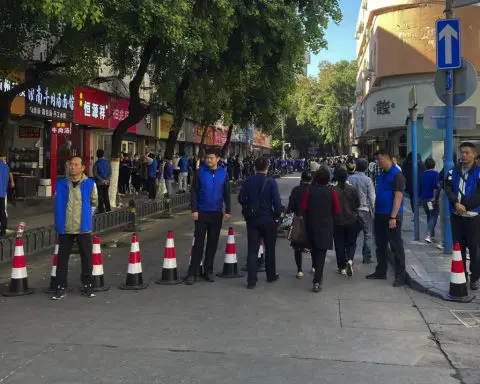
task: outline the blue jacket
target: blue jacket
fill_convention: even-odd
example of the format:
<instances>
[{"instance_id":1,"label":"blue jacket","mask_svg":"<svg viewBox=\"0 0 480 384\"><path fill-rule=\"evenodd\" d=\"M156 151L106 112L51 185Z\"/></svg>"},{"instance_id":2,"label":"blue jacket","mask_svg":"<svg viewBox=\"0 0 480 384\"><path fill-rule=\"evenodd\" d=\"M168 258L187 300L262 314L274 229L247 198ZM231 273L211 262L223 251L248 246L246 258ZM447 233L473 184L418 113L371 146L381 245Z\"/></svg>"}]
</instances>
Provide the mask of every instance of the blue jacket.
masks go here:
<instances>
[{"instance_id":1,"label":"blue jacket","mask_svg":"<svg viewBox=\"0 0 480 384\"><path fill-rule=\"evenodd\" d=\"M3 160L0 160L0 198L4 198L7 196L9 181L9 176L10 170L8 165L3 162Z\"/></svg>"},{"instance_id":2,"label":"blue jacket","mask_svg":"<svg viewBox=\"0 0 480 384\"><path fill-rule=\"evenodd\" d=\"M186 156L182 156L179 161L179 171L180 173L184 173L188 172L189 164L188 165L188 160Z\"/></svg>"},{"instance_id":3,"label":"blue jacket","mask_svg":"<svg viewBox=\"0 0 480 384\"><path fill-rule=\"evenodd\" d=\"M58 234L65 234L65 228L67 217L67 207L69 200L69 182L68 178L64 178L56 182L55 207L55 228ZM79 183L81 184L76 188L81 188L81 208L80 210L81 214L80 229L81 233L87 233L93 231L93 222L92 218L93 214L91 202L92 191L95 186L94 180L86 178Z\"/></svg>"},{"instance_id":4,"label":"blue jacket","mask_svg":"<svg viewBox=\"0 0 480 384\"><path fill-rule=\"evenodd\" d=\"M392 166L388 172L381 172L378 176L376 180L376 193L375 210L376 214L385 215L390 215L393 207L395 191L393 189L393 184L395 175L402 172L396 166ZM403 215L403 198L397 215Z\"/></svg>"},{"instance_id":5,"label":"blue jacket","mask_svg":"<svg viewBox=\"0 0 480 384\"><path fill-rule=\"evenodd\" d=\"M111 170L110 163L106 160L102 158L103 159L98 159L95 164L95 170L94 175L97 182L109 179L111 175Z\"/></svg>"},{"instance_id":6,"label":"blue jacket","mask_svg":"<svg viewBox=\"0 0 480 384\"><path fill-rule=\"evenodd\" d=\"M150 178L156 178L157 174L157 160L153 158L153 162L147 166L147 177Z\"/></svg>"},{"instance_id":7,"label":"blue jacket","mask_svg":"<svg viewBox=\"0 0 480 384\"><path fill-rule=\"evenodd\" d=\"M422 200L429 200L433 199L435 190L439 190L439 173L434 170L425 170L421 176L421 182Z\"/></svg>"},{"instance_id":8,"label":"blue jacket","mask_svg":"<svg viewBox=\"0 0 480 384\"><path fill-rule=\"evenodd\" d=\"M230 213L230 185L228 179L227 173L225 168L219 166L214 172L206 166L202 166L198 169L196 177L192 179L191 207L193 212L223 212L223 208L224 202L226 207L226 213Z\"/></svg>"},{"instance_id":9,"label":"blue jacket","mask_svg":"<svg viewBox=\"0 0 480 384\"><path fill-rule=\"evenodd\" d=\"M174 175L174 169L173 164L172 164L168 161L165 163L163 175L165 180L169 180L173 179Z\"/></svg>"},{"instance_id":10,"label":"blue jacket","mask_svg":"<svg viewBox=\"0 0 480 384\"><path fill-rule=\"evenodd\" d=\"M465 187L463 193L459 193L460 187L460 183L462 180L462 171L461 167L457 167L449 171L446 182L445 188L450 204L450 210L453 214L455 211L455 203L460 202L470 212L475 212L480 213L480 167L474 166L468 171L465 182Z\"/></svg>"},{"instance_id":11,"label":"blue jacket","mask_svg":"<svg viewBox=\"0 0 480 384\"><path fill-rule=\"evenodd\" d=\"M238 196L238 200L241 205L254 204L260 198L259 204L260 216L251 220L257 224L264 224L273 223L281 214L283 210L277 182L272 178L258 172L257 174L249 177L242 186L241 190ZM266 184L262 195L260 197L261 189L267 177Z\"/></svg>"}]
</instances>

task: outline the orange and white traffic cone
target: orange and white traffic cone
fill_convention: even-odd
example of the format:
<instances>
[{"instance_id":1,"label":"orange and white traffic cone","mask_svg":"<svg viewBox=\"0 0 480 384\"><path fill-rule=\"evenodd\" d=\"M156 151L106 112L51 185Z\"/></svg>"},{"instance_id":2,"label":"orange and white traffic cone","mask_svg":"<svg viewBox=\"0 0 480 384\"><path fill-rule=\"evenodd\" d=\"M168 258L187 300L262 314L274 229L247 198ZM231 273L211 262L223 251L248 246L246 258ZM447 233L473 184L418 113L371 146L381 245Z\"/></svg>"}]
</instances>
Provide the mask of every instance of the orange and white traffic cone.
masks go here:
<instances>
[{"instance_id":1,"label":"orange and white traffic cone","mask_svg":"<svg viewBox=\"0 0 480 384\"><path fill-rule=\"evenodd\" d=\"M95 291L107 291L111 286L105 286L104 281L103 258L101 248L101 244L99 236L94 236L93 239L92 263L93 265L92 275L93 279L93 287Z\"/></svg>"},{"instance_id":2,"label":"orange and white traffic cone","mask_svg":"<svg viewBox=\"0 0 480 384\"><path fill-rule=\"evenodd\" d=\"M444 298L449 301L466 302L471 302L475 296L468 294L467 283L465 273L464 266L461 254L461 248L458 242L453 247L452 263L451 268L450 284L449 293Z\"/></svg>"},{"instance_id":3,"label":"orange and white traffic cone","mask_svg":"<svg viewBox=\"0 0 480 384\"><path fill-rule=\"evenodd\" d=\"M171 285L183 283L178 278L177 264L176 255L176 251L175 249L173 231L168 231L164 255L164 259L161 279L157 280L156 283L159 284Z\"/></svg>"},{"instance_id":4,"label":"orange and white traffic cone","mask_svg":"<svg viewBox=\"0 0 480 384\"><path fill-rule=\"evenodd\" d=\"M262 238L260 241L258 256L257 261L257 271L260 272L264 272L265 270L265 251L264 242Z\"/></svg>"},{"instance_id":5,"label":"orange and white traffic cone","mask_svg":"<svg viewBox=\"0 0 480 384\"><path fill-rule=\"evenodd\" d=\"M130 290L140 290L144 289L148 287L148 283L143 283L143 277L140 251L138 238L137 234L133 234L132 238L131 247L129 258L129 262L128 266L126 279L126 283L120 286L119 289Z\"/></svg>"},{"instance_id":6,"label":"orange and white traffic cone","mask_svg":"<svg viewBox=\"0 0 480 384\"><path fill-rule=\"evenodd\" d=\"M49 288L45 289L44 292L47 293L53 293L57 290L57 286L56 273L58 257L59 245L58 239L57 237L54 252L52 260L51 276Z\"/></svg>"},{"instance_id":7,"label":"orange and white traffic cone","mask_svg":"<svg viewBox=\"0 0 480 384\"><path fill-rule=\"evenodd\" d=\"M9 286L9 291L2 293L6 296L19 296L28 295L33 293L33 289L29 288L28 283L28 279L26 265L26 259L24 253L23 242L22 238L18 237L17 236L13 259L11 275L11 280Z\"/></svg>"},{"instance_id":8,"label":"orange and white traffic cone","mask_svg":"<svg viewBox=\"0 0 480 384\"><path fill-rule=\"evenodd\" d=\"M236 278L241 277L245 274L238 270L238 266L236 252L236 247L234 235L234 231L231 226L229 229L226 247L223 272L216 275L219 277L224 278Z\"/></svg>"}]
</instances>

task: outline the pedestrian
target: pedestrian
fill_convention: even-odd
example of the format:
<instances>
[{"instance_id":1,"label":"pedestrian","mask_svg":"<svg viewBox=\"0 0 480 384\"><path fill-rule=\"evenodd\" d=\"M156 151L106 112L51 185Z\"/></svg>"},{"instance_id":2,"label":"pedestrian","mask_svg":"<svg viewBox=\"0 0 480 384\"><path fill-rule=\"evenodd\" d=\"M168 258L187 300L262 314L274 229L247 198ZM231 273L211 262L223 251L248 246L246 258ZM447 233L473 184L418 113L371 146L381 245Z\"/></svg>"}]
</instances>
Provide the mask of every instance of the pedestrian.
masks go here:
<instances>
[{"instance_id":1,"label":"pedestrian","mask_svg":"<svg viewBox=\"0 0 480 384\"><path fill-rule=\"evenodd\" d=\"M173 170L174 176L174 181L177 183L179 183L179 178L180 168L179 164L180 158L180 154L178 153L174 156L172 165L173 163L174 172Z\"/></svg>"},{"instance_id":2,"label":"pedestrian","mask_svg":"<svg viewBox=\"0 0 480 384\"><path fill-rule=\"evenodd\" d=\"M199 167L192 180L191 191L191 204L192 214L195 224L195 241L192 250L191 262L188 271L188 275L186 279L186 285L192 285L195 283L203 253L205 241L205 237L207 237L204 266L204 278L210 282L214 282L213 266L223 219L227 221L231 218L231 197L230 186L226 169L217 165L220 159L219 149L214 148L210 148L206 150L206 164ZM225 214L222 213L225 205Z\"/></svg>"},{"instance_id":3,"label":"pedestrian","mask_svg":"<svg viewBox=\"0 0 480 384\"><path fill-rule=\"evenodd\" d=\"M248 178L242 186L241 190L238 196L238 201L243 207L242 211L246 222L248 243L247 265L248 275L247 287L251 289L255 288L257 281L257 261L260 239L264 239L265 255L265 265L267 282L273 282L278 280L279 276L276 272L275 250L277 231L277 226L276 221L281 215L283 210L277 182L272 178L267 176L268 172L269 162L268 158L263 156L255 159L255 164L256 174Z\"/></svg>"},{"instance_id":4,"label":"pedestrian","mask_svg":"<svg viewBox=\"0 0 480 384\"><path fill-rule=\"evenodd\" d=\"M83 295L90 297L94 296L92 272L92 245L93 213L98 201L97 189L95 183L84 174L85 166L81 157L73 157L70 161L70 170L68 178L64 178L56 182L55 209L55 228L58 234L59 246L56 274L57 284L57 289L52 298L54 300L59 300L66 296L68 264L71 251L74 241L76 241L80 252L81 264L81 281L83 288Z\"/></svg>"},{"instance_id":5,"label":"pedestrian","mask_svg":"<svg viewBox=\"0 0 480 384\"><path fill-rule=\"evenodd\" d=\"M370 162L368 168L368 175L371 179L375 186L376 186L376 180L378 176L381 172L381 170L379 166L377 160L378 152L379 151L375 152L373 157Z\"/></svg>"},{"instance_id":6,"label":"pedestrian","mask_svg":"<svg viewBox=\"0 0 480 384\"><path fill-rule=\"evenodd\" d=\"M395 279L394 286L397 287L403 286L405 282L405 254L402 236L403 211L405 183L405 179L399 169L394 165L390 154L387 150L383 150L378 153L377 157L378 165L382 171L377 178L374 227L376 246L377 265L374 273L366 276L367 279L377 279L382 280L386 279L388 262L387 258L388 246L389 244L393 254L395 269Z\"/></svg>"},{"instance_id":7,"label":"pedestrian","mask_svg":"<svg viewBox=\"0 0 480 384\"><path fill-rule=\"evenodd\" d=\"M355 187L347 183L348 173L345 165L340 165L335 168L334 174L338 184L335 188L339 200L340 206L339 214L335 218L335 227L334 234L335 250L337 262L338 273L344 275L353 276L353 261L356 249L356 242L359 231L359 224L357 220L357 211L360 206L359 196Z\"/></svg>"},{"instance_id":8,"label":"pedestrian","mask_svg":"<svg viewBox=\"0 0 480 384\"><path fill-rule=\"evenodd\" d=\"M165 160L165 163L163 171L163 177L164 179L168 197L172 197L173 196L173 192L174 172L175 172L173 163L172 159L167 157Z\"/></svg>"},{"instance_id":9,"label":"pedestrian","mask_svg":"<svg viewBox=\"0 0 480 384\"><path fill-rule=\"evenodd\" d=\"M140 190L141 184L141 170L142 164L141 166L140 156L136 153L134 156L132 163L132 184L135 190L135 194L137 195Z\"/></svg>"},{"instance_id":10,"label":"pedestrian","mask_svg":"<svg viewBox=\"0 0 480 384\"><path fill-rule=\"evenodd\" d=\"M480 167L476 165L475 160L477 152L475 144L469 142L465 142L460 145L460 165L455 167L449 171L445 186L445 191L450 202L452 233L454 243L459 242L462 248L462 256L465 273L468 280L468 275L466 265L466 249L468 248L470 256L470 288L477 291L479 287L480 269L479 255L480 237Z\"/></svg>"},{"instance_id":11,"label":"pedestrian","mask_svg":"<svg viewBox=\"0 0 480 384\"><path fill-rule=\"evenodd\" d=\"M307 234L311 247L311 252L313 263L313 268L315 269L313 281L313 292L319 292L323 282L323 273L327 251L333 249L334 219L340 212L338 196L335 190L328 186L330 179L330 171L322 165L314 175L313 184L302 205L302 209L306 212L306 226Z\"/></svg>"},{"instance_id":12,"label":"pedestrian","mask_svg":"<svg viewBox=\"0 0 480 384\"><path fill-rule=\"evenodd\" d=\"M372 180L366 174L368 163L366 159L358 159L356 162L356 166L355 173L348 178L348 182L354 186L358 193L360 201L360 206L358 209L358 218L361 225L361 229L363 233L363 242L362 255L363 257L362 264L368 264L372 263L372 253L371 248L373 225L373 217L376 197L375 188Z\"/></svg>"},{"instance_id":13,"label":"pedestrian","mask_svg":"<svg viewBox=\"0 0 480 384\"><path fill-rule=\"evenodd\" d=\"M183 153L179 161L179 189L178 193L186 193L188 186L187 181L188 183L188 176L189 164L187 156Z\"/></svg>"},{"instance_id":14,"label":"pedestrian","mask_svg":"<svg viewBox=\"0 0 480 384\"><path fill-rule=\"evenodd\" d=\"M421 180L422 199L424 208L427 218L427 229L424 240L428 243L432 243L432 240L435 236L435 229L439 214L439 173L434 169L436 164L432 157L425 160L425 170L422 175Z\"/></svg>"},{"instance_id":15,"label":"pedestrian","mask_svg":"<svg viewBox=\"0 0 480 384\"><path fill-rule=\"evenodd\" d=\"M122 153L122 159L120 163L119 176L119 195L123 195L128 193L130 189L130 179L132 168L132 164L127 153Z\"/></svg>"},{"instance_id":16,"label":"pedestrian","mask_svg":"<svg viewBox=\"0 0 480 384\"><path fill-rule=\"evenodd\" d=\"M296 216L300 216L304 217L305 212L302 211L301 207L301 203L307 193L308 193L312 183L313 177L312 172L307 170L302 172L300 185L293 188L290 195L289 199L288 212L292 213ZM296 277L301 280L304 276L302 265L303 253L305 248L310 248L309 244L302 244L296 243L292 241L291 246L294 250L294 255L295 261L297 268L297 272ZM304 236L307 236L306 232Z\"/></svg>"},{"instance_id":17,"label":"pedestrian","mask_svg":"<svg viewBox=\"0 0 480 384\"><path fill-rule=\"evenodd\" d=\"M147 167L147 184L148 198L154 200L156 197L156 188L157 166L157 161L154 154L150 153L145 157L145 159Z\"/></svg>"},{"instance_id":18,"label":"pedestrian","mask_svg":"<svg viewBox=\"0 0 480 384\"><path fill-rule=\"evenodd\" d=\"M96 153L98 159L95 163L93 167L93 173L98 192L98 213L110 212L111 208L109 194L109 189L111 174L111 167L109 162L104 157L104 149L98 149Z\"/></svg>"},{"instance_id":19,"label":"pedestrian","mask_svg":"<svg viewBox=\"0 0 480 384\"><path fill-rule=\"evenodd\" d=\"M0 159L0 236L6 236L6 232L8 227L7 204L7 198L10 176L10 168L6 163L6 159L3 155Z\"/></svg>"}]
</instances>

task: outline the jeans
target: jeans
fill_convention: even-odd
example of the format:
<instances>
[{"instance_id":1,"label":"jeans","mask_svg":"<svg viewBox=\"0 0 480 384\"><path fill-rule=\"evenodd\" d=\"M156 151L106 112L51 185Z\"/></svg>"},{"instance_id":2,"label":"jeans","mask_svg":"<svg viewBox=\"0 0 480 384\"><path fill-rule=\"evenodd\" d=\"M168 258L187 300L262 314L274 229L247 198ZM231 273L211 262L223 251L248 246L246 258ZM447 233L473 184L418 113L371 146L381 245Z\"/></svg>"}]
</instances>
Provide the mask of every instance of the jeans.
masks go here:
<instances>
[{"instance_id":1,"label":"jeans","mask_svg":"<svg viewBox=\"0 0 480 384\"><path fill-rule=\"evenodd\" d=\"M98 211L99 213L110 212L111 210L109 195L109 185L101 185L97 184L98 198Z\"/></svg>"},{"instance_id":2,"label":"jeans","mask_svg":"<svg viewBox=\"0 0 480 384\"><path fill-rule=\"evenodd\" d=\"M359 210L358 213L359 220L361 221L362 226L362 230L364 239L362 253L364 260L370 260L372 256L371 245L373 234L372 236L373 226L373 219L371 213L368 211Z\"/></svg>"},{"instance_id":3,"label":"jeans","mask_svg":"<svg viewBox=\"0 0 480 384\"><path fill-rule=\"evenodd\" d=\"M466 259L466 248L469 248L470 258L470 266L471 280L476 282L480 277L480 256L479 251L480 241L479 236L480 216L470 217L462 217L452 213L451 215L452 235L454 244L458 242L462 249L462 256L465 273L467 276Z\"/></svg>"},{"instance_id":4,"label":"jeans","mask_svg":"<svg viewBox=\"0 0 480 384\"><path fill-rule=\"evenodd\" d=\"M186 192L188 187L187 183L188 179L188 172L180 172L179 175L179 191L181 191Z\"/></svg>"},{"instance_id":5,"label":"jeans","mask_svg":"<svg viewBox=\"0 0 480 384\"><path fill-rule=\"evenodd\" d=\"M322 284L323 278L323 273L325 262L327 251L326 249L322 249L312 248L311 251L313 268L315 269L314 277L313 280L313 284Z\"/></svg>"},{"instance_id":6,"label":"jeans","mask_svg":"<svg viewBox=\"0 0 480 384\"><path fill-rule=\"evenodd\" d=\"M80 252L81 262L81 281L83 285L89 285L93 284L92 271L93 268L92 263L92 237L91 233L86 233L82 234L69 234L59 235L59 248L56 275L57 283L59 287L66 288L67 286L68 264L71 251L74 241L76 240Z\"/></svg>"},{"instance_id":7,"label":"jeans","mask_svg":"<svg viewBox=\"0 0 480 384\"><path fill-rule=\"evenodd\" d=\"M274 279L276 272L276 266L275 251L277 232L277 227L275 223L257 223L247 222L248 253L247 258L248 280L248 284L256 284L257 280L257 262L260 239L264 239L265 255L265 266L267 279Z\"/></svg>"},{"instance_id":8,"label":"jeans","mask_svg":"<svg viewBox=\"0 0 480 384\"><path fill-rule=\"evenodd\" d=\"M192 254L190 266L188 272L188 276L197 276L200 263L203 258L203 252L205 241L205 236L207 236L207 243L205 253L204 270L206 274L213 274L213 269L214 261L223 220L223 212L199 212L198 220L195 223L195 241L192 250Z\"/></svg>"},{"instance_id":9,"label":"jeans","mask_svg":"<svg viewBox=\"0 0 480 384\"><path fill-rule=\"evenodd\" d=\"M388 257L387 256L389 243L394 259L396 278L403 279L405 278L405 254L402 236L402 216L397 216L397 226L393 229L389 229L389 215L384 215L376 214L374 223L376 246L377 265L375 273L380 276L385 276L387 272Z\"/></svg>"},{"instance_id":10,"label":"jeans","mask_svg":"<svg viewBox=\"0 0 480 384\"><path fill-rule=\"evenodd\" d=\"M424 201L423 204L424 208L427 218L427 231L426 235L428 235L434 237L435 235L435 229L439 215L439 204L437 201L436 203L432 202L433 206L433 210L428 209L428 201Z\"/></svg>"},{"instance_id":11,"label":"jeans","mask_svg":"<svg viewBox=\"0 0 480 384\"><path fill-rule=\"evenodd\" d=\"M356 224L349 226L336 226L334 232L335 251L336 255L337 263L337 267L340 269L345 269L346 267L347 261L353 260L356 248L357 228Z\"/></svg>"},{"instance_id":12,"label":"jeans","mask_svg":"<svg viewBox=\"0 0 480 384\"><path fill-rule=\"evenodd\" d=\"M173 194L173 185L174 179L165 179L165 183L167 191L167 194L171 197Z\"/></svg>"}]
</instances>

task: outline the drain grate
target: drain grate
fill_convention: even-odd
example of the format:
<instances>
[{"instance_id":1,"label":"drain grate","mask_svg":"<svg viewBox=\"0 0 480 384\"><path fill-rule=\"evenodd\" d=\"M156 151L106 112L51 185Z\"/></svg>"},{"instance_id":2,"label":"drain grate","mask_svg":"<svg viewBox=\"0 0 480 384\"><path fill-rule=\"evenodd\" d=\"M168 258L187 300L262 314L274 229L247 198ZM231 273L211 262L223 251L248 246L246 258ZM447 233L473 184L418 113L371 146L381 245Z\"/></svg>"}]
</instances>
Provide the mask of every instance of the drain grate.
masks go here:
<instances>
[{"instance_id":1,"label":"drain grate","mask_svg":"<svg viewBox=\"0 0 480 384\"><path fill-rule=\"evenodd\" d=\"M465 327L470 328L480 328L480 310L475 311L463 310L452 310L450 311Z\"/></svg>"}]
</instances>

